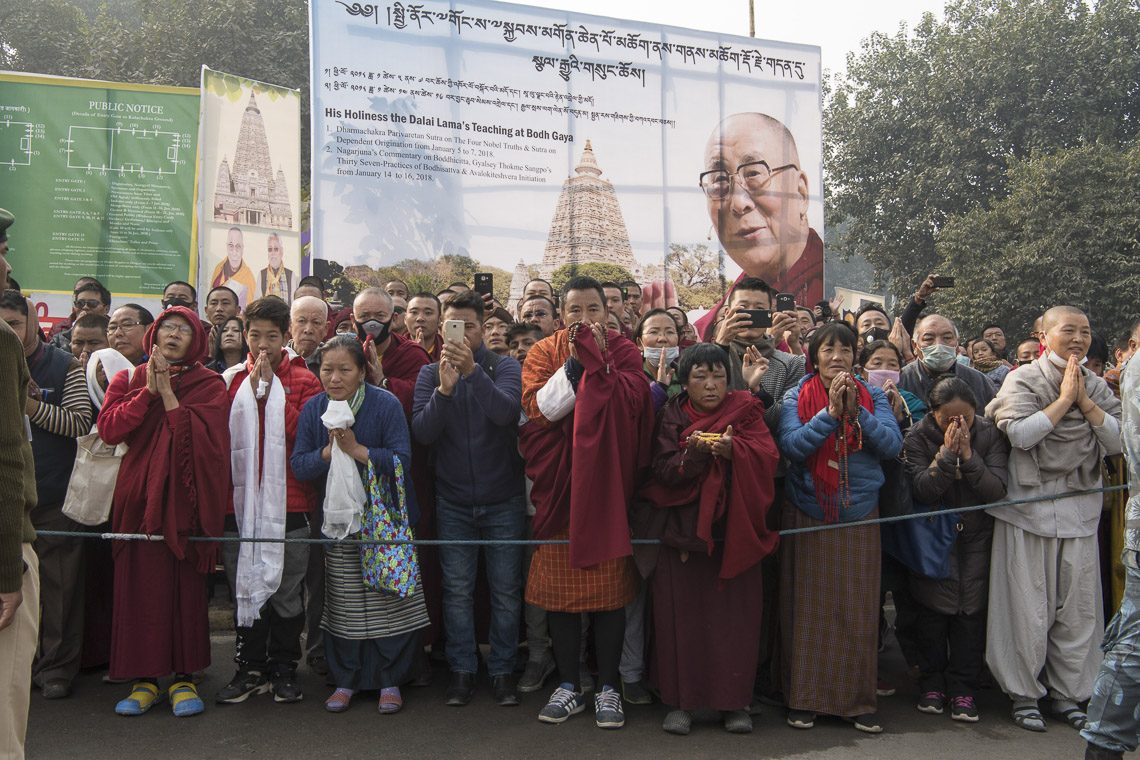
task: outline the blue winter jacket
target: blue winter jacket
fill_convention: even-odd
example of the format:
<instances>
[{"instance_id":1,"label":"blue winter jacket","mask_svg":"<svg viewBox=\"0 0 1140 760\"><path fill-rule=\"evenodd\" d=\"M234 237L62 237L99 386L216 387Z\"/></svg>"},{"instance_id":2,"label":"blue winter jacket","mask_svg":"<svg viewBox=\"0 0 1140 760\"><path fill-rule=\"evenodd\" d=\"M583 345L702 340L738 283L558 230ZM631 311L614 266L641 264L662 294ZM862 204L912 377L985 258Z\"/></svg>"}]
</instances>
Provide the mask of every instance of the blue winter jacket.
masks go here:
<instances>
[{"instance_id":1,"label":"blue winter jacket","mask_svg":"<svg viewBox=\"0 0 1140 760\"><path fill-rule=\"evenodd\" d=\"M877 505L884 477L880 461L897 458L902 446L902 435L885 394L879 388L868 386L860 381L869 391L874 403L874 415L861 407L859 419L862 430L863 448L850 456L848 462L850 482L851 502L845 509L840 509L839 521L848 522L866 518ZM786 495L798 509L814 519L824 520L823 511L816 498L814 485L807 460L838 427L838 421L822 409L805 423L799 421L798 402L802 386L815 375L809 375L784 396L777 431L778 448L788 462L786 477Z\"/></svg>"},{"instance_id":2,"label":"blue winter jacket","mask_svg":"<svg viewBox=\"0 0 1140 760\"><path fill-rule=\"evenodd\" d=\"M481 345L475 352L476 367L469 378L460 378L451 397L439 393L439 363L421 367L415 388L411 429L415 440L425 446L430 446L434 457L436 492L439 497L453 504L467 506L489 506L502 504L525 495L525 483L521 458L518 453L518 425L521 408L521 368L516 360L502 356L488 373L490 351Z\"/></svg>"}]
</instances>

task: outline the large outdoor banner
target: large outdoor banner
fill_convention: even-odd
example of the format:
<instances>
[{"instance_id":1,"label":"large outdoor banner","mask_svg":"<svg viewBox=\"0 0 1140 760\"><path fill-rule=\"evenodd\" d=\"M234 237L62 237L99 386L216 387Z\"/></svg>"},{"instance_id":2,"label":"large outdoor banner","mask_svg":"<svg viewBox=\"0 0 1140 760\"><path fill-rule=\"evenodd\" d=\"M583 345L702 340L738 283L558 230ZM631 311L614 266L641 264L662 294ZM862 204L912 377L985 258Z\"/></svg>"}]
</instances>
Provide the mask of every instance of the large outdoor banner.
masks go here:
<instances>
[{"instance_id":1,"label":"large outdoor banner","mask_svg":"<svg viewBox=\"0 0 1140 760\"><path fill-rule=\"evenodd\" d=\"M198 285L203 301L210 288L225 285L236 293L242 308L263 295L277 295L289 302L301 276L300 203L300 92L202 68L200 136L201 156L199 261Z\"/></svg>"},{"instance_id":2,"label":"large outdoor banner","mask_svg":"<svg viewBox=\"0 0 1140 760\"><path fill-rule=\"evenodd\" d=\"M75 279L85 275L95 276L110 289L119 302L160 297L164 285L173 280L193 280L196 272L194 210L199 97L196 89L125 84L0 72L0 206L12 212L18 220L10 232L10 262L23 290L49 295L53 316L67 318Z\"/></svg>"},{"instance_id":3,"label":"large outdoor banner","mask_svg":"<svg viewBox=\"0 0 1140 760\"><path fill-rule=\"evenodd\" d=\"M375 4L314 0L311 4L313 253L315 273L368 280L368 271L418 261L465 256L510 280L513 301L529 277L564 278L568 265L610 264L594 271L624 273L649 286L649 301L709 308L742 270L795 294L798 302L811 305L823 298L820 48L730 36L481 0Z\"/></svg>"}]
</instances>

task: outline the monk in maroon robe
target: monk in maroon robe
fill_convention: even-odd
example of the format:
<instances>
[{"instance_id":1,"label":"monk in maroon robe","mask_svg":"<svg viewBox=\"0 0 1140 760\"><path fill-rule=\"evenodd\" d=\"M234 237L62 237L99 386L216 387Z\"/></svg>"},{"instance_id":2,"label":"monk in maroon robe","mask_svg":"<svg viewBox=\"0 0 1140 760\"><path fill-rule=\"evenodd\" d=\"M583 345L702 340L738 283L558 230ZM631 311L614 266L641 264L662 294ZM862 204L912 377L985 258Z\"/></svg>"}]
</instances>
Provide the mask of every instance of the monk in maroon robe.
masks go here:
<instances>
[{"instance_id":1,"label":"monk in maroon robe","mask_svg":"<svg viewBox=\"0 0 1140 760\"><path fill-rule=\"evenodd\" d=\"M764 405L748 391L726 392L730 371L727 353L717 346L702 343L683 352L678 373L685 390L663 407L653 452L653 479L639 492L635 536L662 540L662 547L638 547L639 568L648 576L652 572L654 639L651 674L664 704L678 708L665 717L664 730L680 734L688 733L692 711L712 709L723 711L726 729L739 733L751 731L750 704L758 661L763 595L761 560L775 549L779 534L768 529L765 518L774 498L774 477L780 454L764 419Z\"/></svg>"},{"instance_id":2,"label":"monk in maroon robe","mask_svg":"<svg viewBox=\"0 0 1140 760\"><path fill-rule=\"evenodd\" d=\"M115 707L120 714L137 715L149 709L158 699L157 678L177 674L169 692L176 716L195 714L203 709L190 675L210 666L210 650L206 579L215 566L217 544L190 541L191 536L222 536L224 512L230 493L228 405L223 380L198 362L208 338L198 317L185 307L173 307L162 312L146 332L144 344L152 354L147 364L137 368L131 378L125 371L116 375L108 388L98 422L101 438L112 445L125 442L129 449L122 462L113 499L112 530L119 533L143 533L162 537L162 542L122 541L114 543L115 576L110 676L117 679L137 679L130 697Z\"/></svg>"},{"instance_id":3,"label":"monk in maroon robe","mask_svg":"<svg viewBox=\"0 0 1140 760\"><path fill-rule=\"evenodd\" d=\"M581 709L583 701L579 679L580 613L591 613L601 686L595 696L595 720L600 727L617 728L624 724L618 669L625 629L625 607L636 593L638 582L632 560L628 510L639 475L648 464L654 416L649 386L644 377L641 351L618 332L605 330L605 293L594 279L583 277L571 279L563 295L564 318L572 325L532 346L523 369L523 407L529 421L520 431L520 446L533 487L531 497L535 507L534 532L537 539L569 539L569 545L540 545L533 556L526 591L526 602L546 610L560 684L539 716L543 722L559 723Z\"/></svg>"}]
</instances>

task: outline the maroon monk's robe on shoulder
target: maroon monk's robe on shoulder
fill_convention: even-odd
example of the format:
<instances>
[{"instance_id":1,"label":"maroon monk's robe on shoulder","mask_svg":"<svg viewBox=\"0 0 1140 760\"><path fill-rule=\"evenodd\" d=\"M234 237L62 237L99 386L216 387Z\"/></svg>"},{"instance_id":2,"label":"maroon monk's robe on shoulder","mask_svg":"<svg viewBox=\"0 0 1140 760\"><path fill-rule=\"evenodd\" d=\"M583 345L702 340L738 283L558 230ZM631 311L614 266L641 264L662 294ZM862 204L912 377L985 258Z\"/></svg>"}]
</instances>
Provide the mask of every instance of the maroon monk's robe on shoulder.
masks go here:
<instances>
[{"instance_id":1,"label":"maroon monk's robe on shoulder","mask_svg":"<svg viewBox=\"0 0 1140 760\"><path fill-rule=\"evenodd\" d=\"M767 528L765 516L773 501L775 474L779 453L763 418L764 406L747 392L732 392L715 412L704 416L696 412L683 392L664 406L654 446L654 479L639 492L635 537L662 539L652 567L654 643L650 672L664 704L684 710L712 709L729 711L749 708L758 661L763 591L760 561L777 547L778 535ZM722 433L731 425L733 429L733 462L702 452L686 452L684 443L694 431ZM650 567L638 557L643 571Z\"/></svg>"},{"instance_id":2,"label":"maroon monk's robe on shoulder","mask_svg":"<svg viewBox=\"0 0 1140 760\"><path fill-rule=\"evenodd\" d=\"M221 377L196 362L178 372L172 367L171 383L180 405L168 413L160 397L146 390L147 366L139 366L130 380L127 373L119 373L110 384L98 422L101 438L112 445L125 441L129 449L122 462L113 500L112 527L114 532L162 535L162 542L122 541L114 542L114 594L110 675L114 678L157 678L173 673L193 673L210 665L210 651L206 579L216 560L217 544L188 542L190 536L220 536L231 487L228 400Z\"/></svg>"},{"instance_id":3,"label":"maroon monk's robe on shoulder","mask_svg":"<svg viewBox=\"0 0 1140 760\"><path fill-rule=\"evenodd\" d=\"M550 539L568 530L570 565L577 570L632 555L627 511L640 473L647 464L654 420L651 396L644 375L644 361L635 344L610 330L608 352L603 356L590 330L580 330L575 344L584 372L579 384L574 411L554 424L544 418L538 408L537 393L571 355L565 329L534 345L523 368L523 407L531 421L520 429L520 449L526 463L527 474L534 482L531 498L535 506L534 534L537 539Z\"/></svg>"}]
</instances>

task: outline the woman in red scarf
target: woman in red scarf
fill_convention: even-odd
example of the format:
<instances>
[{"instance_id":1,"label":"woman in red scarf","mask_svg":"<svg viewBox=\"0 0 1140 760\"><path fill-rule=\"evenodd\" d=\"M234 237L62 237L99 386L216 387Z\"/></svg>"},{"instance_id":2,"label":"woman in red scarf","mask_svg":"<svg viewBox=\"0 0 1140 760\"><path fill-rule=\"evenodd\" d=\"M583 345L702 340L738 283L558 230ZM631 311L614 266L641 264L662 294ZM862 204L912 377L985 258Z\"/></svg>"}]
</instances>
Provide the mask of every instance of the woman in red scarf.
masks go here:
<instances>
[{"instance_id":1,"label":"woman in red scarf","mask_svg":"<svg viewBox=\"0 0 1140 760\"><path fill-rule=\"evenodd\" d=\"M789 708L788 723L797 728L812 728L817 713L847 718L861 731L876 733L883 731L875 716L880 571L881 557L878 525L822 530L784 537L781 549L781 633L783 641L782 684ZM810 364L817 369L783 398L777 437L780 451L788 460L782 529L806 528L873 518L878 515L878 494L885 480L880 462L897 457L903 440L889 401L880 389L868 386L852 372L857 336L845 323L835 322L819 328L809 344Z\"/></svg>"},{"instance_id":2,"label":"woman in red scarf","mask_svg":"<svg viewBox=\"0 0 1140 760\"><path fill-rule=\"evenodd\" d=\"M764 405L748 391L728 392L729 356L720 346L704 343L684 350L677 370L684 391L666 403L662 411L653 452L653 480L641 491L637 537L661 538L663 545L656 553L653 586L655 643L651 673L664 703L678 708L667 715L662 728L670 733L688 734L693 710L711 709L722 711L727 731L746 734L753 729L749 712L759 651L763 590L760 560L774 550L779 536L766 528L765 516L773 500L778 451L764 419ZM644 572L648 567L638 550L639 565Z\"/></svg>"},{"instance_id":3,"label":"woman in red scarf","mask_svg":"<svg viewBox=\"0 0 1140 760\"><path fill-rule=\"evenodd\" d=\"M197 362L205 353L207 336L196 314L185 307L173 307L162 312L146 332L145 344L151 359L132 374L118 373L108 388L98 422L101 437L109 444L127 443L129 449L122 463L113 497L112 531L162 536L163 541L121 541L114 545L115 576L110 677L135 680L130 696L116 704L117 714L142 715L159 700L158 678L176 674L167 691L176 717L194 715L205 709L192 682L192 674L210 665L206 578L215 563L216 545L188 542L191 536L220 536L230 488L228 402L223 379Z\"/></svg>"}]
</instances>

